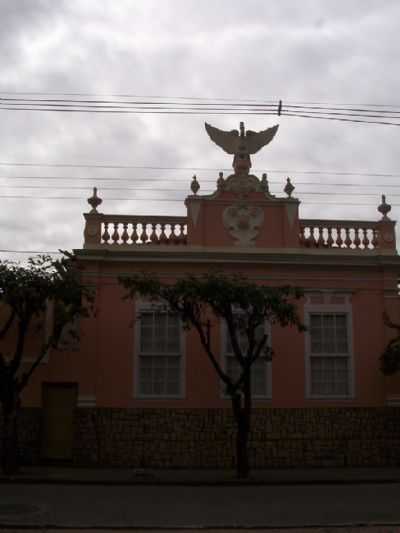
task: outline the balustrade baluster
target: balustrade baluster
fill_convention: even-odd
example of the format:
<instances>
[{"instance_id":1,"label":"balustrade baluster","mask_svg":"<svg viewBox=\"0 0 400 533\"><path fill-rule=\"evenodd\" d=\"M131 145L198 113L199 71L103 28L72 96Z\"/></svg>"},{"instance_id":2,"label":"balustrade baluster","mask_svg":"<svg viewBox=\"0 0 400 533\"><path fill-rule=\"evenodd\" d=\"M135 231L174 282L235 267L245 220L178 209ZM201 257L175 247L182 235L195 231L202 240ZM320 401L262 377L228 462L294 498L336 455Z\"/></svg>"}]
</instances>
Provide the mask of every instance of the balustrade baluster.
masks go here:
<instances>
[{"instance_id":1,"label":"balustrade baluster","mask_svg":"<svg viewBox=\"0 0 400 533\"><path fill-rule=\"evenodd\" d=\"M180 236L179 234L180 240L180 244L182 244L182 245L186 243L186 236L184 232L184 225L182 224L178 224L179 228Z\"/></svg>"},{"instance_id":2,"label":"balustrade baluster","mask_svg":"<svg viewBox=\"0 0 400 533\"><path fill-rule=\"evenodd\" d=\"M379 246L379 233L377 229L374 229L373 232L373 236L371 244L373 245L373 248L378 248Z\"/></svg>"},{"instance_id":3,"label":"balustrade baluster","mask_svg":"<svg viewBox=\"0 0 400 533\"><path fill-rule=\"evenodd\" d=\"M138 239L139 241L139 236L137 230L137 223L134 222L132 225L132 232L131 236L132 244L137 244Z\"/></svg>"},{"instance_id":4,"label":"balustrade baluster","mask_svg":"<svg viewBox=\"0 0 400 533\"><path fill-rule=\"evenodd\" d=\"M127 244L127 243L129 239L128 229L128 224L124 222L123 225L123 231L121 235L121 238L122 244Z\"/></svg>"},{"instance_id":5,"label":"balustrade baluster","mask_svg":"<svg viewBox=\"0 0 400 533\"><path fill-rule=\"evenodd\" d=\"M341 248L343 246L344 242L342 236L342 229L339 225L337 229L337 234L336 243L339 248Z\"/></svg>"},{"instance_id":6,"label":"balustrade baluster","mask_svg":"<svg viewBox=\"0 0 400 533\"><path fill-rule=\"evenodd\" d=\"M110 234L108 230L109 224L110 223L106 222L104 224L104 230L102 235L102 239L105 244L107 244L110 239Z\"/></svg>"},{"instance_id":7,"label":"balustrade baluster","mask_svg":"<svg viewBox=\"0 0 400 533\"><path fill-rule=\"evenodd\" d=\"M180 243L180 237L178 231L179 233L179 225L177 224L173 224L173 243L177 245Z\"/></svg>"},{"instance_id":8,"label":"balustrade baluster","mask_svg":"<svg viewBox=\"0 0 400 533\"><path fill-rule=\"evenodd\" d=\"M354 242L353 240L356 249L360 248L361 242L359 235L360 228L357 228L357 227L353 230L355 231Z\"/></svg>"},{"instance_id":9,"label":"balustrade baluster","mask_svg":"<svg viewBox=\"0 0 400 533\"><path fill-rule=\"evenodd\" d=\"M363 228L362 233L363 231L363 237L361 242L364 248L364 249L368 249L369 247L370 242L368 234L369 230L367 228Z\"/></svg>"},{"instance_id":10,"label":"balustrade baluster","mask_svg":"<svg viewBox=\"0 0 400 533\"><path fill-rule=\"evenodd\" d=\"M119 239L118 226L119 224L116 222L114 222L113 225L113 231L111 239L114 244L117 244Z\"/></svg>"},{"instance_id":11,"label":"balustrade baluster","mask_svg":"<svg viewBox=\"0 0 400 533\"><path fill-rule=\"evenodd\" d=\"M161 223L160 226L160 230L159 243L162 244L167 244L168 242L168 241L167 237L165 233L165 228L166 224L165 223Z\"/></svg>"},{"instance_id":12,"label":"balustrade baluster","mask_svg":"<svg viewBox=\"0 0 400 533\"><path fill-rule=\"evenodd\" d=\"M352 240L350 236L350 228L344 228L345 234L345 238L344 243L347 248L350 248L352 243Z\"/></svg>"},{"instance_id":13,"label":"balustrade baluster","mask_svg":"<svg viewBox=\"0 0 400 533\"><path fill-rule=\"evenodd\" d=\"M326 246L330 248L333 246L334 242L334 240L332 234L333 228L329 226L327 228L328 235L326 245L328 245Z\"/></svg>"},{"instance_id":14,"label":"balustrade baluster","mask_svg":"<svg viewBox=\"0 0 400 533\"><path fill-rule=\"evenodd\" d=\"M318 238L316 241L316 245L317 247L321 247L324 245L323 230L323 226L318 226Z\"/></svg>"},{"instance_id":15,"label":"balustrade baluster","mask_svg":"<svg viewBox=\"0 0 400 533\"><path fill-rule=\"evenodd\" d=\"M305 246L305 239L304 230L305 230L304 226L300 224L299 229L299 240L300 246Z\"/></svg>"},{"instance_id":16,"label":"balustrade baluster","mask_svg":"<svg viewBox=\"0 0 400 533\"><path fill-rule=\"evenodd\" d=\"M305 243L307 247L311 247L313 244L313 240L312 227L305 227L304 230L304 235Z\"/></svg>"},{"instance_id":17,"label":"balustrade baluster","mask_svg":"<svg viewBox=\"0 0 400 533\"><path fill-rule=\"evenodd\" d=\"M159 244L159 241L157 233L157 224L152 224L151 222L150 227L150 243L153 244Z\"/></svg>"},{"instance_id":18,"label":"balustrade baluster","mask_svg":"<svg viewBox=\"0 0 400 533\"><path fill-rule=\"evenodd\" d=\"M150 242L148 230L148 224L146 223L142 223L141 225L142 229L141 238L143 244L146 244Z\"/></svg>"}]
</instances>

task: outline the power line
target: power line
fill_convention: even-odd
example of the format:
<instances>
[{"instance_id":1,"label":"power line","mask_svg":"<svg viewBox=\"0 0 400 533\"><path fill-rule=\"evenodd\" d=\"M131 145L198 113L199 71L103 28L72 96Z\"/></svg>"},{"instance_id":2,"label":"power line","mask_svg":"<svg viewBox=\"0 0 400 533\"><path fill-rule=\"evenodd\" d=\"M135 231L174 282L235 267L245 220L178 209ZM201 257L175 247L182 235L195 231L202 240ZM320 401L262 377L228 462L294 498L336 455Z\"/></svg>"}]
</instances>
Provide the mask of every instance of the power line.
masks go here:
<instances>
[{"instance_id":1,"label":"power line","mask_svg":"<svg viewBox=\"0 0 400 533\"><path fill-rule=\"evenodd\" d=\"M160 104L152 102L129 102L125 103L102 100L38 100L12 101L16 99L8 99L0 98L0 109L14 109L9 106L25 106L30 105L42 111L82 111L99 110L121 112L130 110L135 111L157 111L180 112L201 111L205 113L211 113L223 111L234 112L240 114L244 111L250 114L275 114L287 116L294 116L285 109L277 113L277 104L260 104L230 103L224 104L216 103L208 104L200 102L192 105L176 102L171 102ZM396 119L400 118L400 110L377 110L371 109L335 107L331 108L319 106L305 106L287 105L286 108L293 113L302 113L306 112L310 115L324 115L324 118L333 118L337 116L367 118L391 118ZM4 105L5 101L9 102L8 107ZM171 107L172 105L181 107Z\"/></svg>"},{"instance_id":2,"label":"power line","mask_svg":"<svg viewBox=\"0 0 400 533\"><path fill-rule=\"evenodd\" d=\"M55 181L60 182L65 181L74 182L87 181L95 185L99 181L115 183L124 182L132 183L137 182L143 183L152 182L167 182L175 185L176 182L184 182L190 184L191 178L151 177L140 177L134 176L129 178L91 177L67 176L51 176L47 177L41 176L14 176L0 177L0 181L9 181L19 180L26 181ZM295 180L296 187L299 185L312 186L316 185L324 187L348 187L352 188L356 187L361 188L375 188L382 189L383 187L392 188L400 188L400 184L386 183L373 184L358 182L337 182L315 181L303 181ZM45 185L27 185L29 184L18 185L10 184L0 185L1 188L32 188L73 189L77 186L53 185L49 184ZM199 178L200 184L207 183L216 183L216 178L203 178ZM269 185L283 185L282 181L268 179ZM130 189L123 187L107 187L102 186L101 190L122 189ZM148 188L134 187L130 190L153 190L153 188ZM182 188L178 189L167 188L169 189L156 189L166 191L175 190L182 191ZM81 188L81 190L89 190L89 186ZM206 190L213 188L206 186Z\"/></svg>"},{"instance_id":3,"label":"power line","mask_svg":"<svg viewBox=\"0 0 400 533\"><path fill-rule=\"evenodd\" d=\"M161 101L147 100L122 101L108 100L77 100L70 99L6 98L2 97L0 101L0 110L31 111L45 111L79 113L83 113L158 114L213 115L235 114L240 115L281 115L290 117L311 118L317 118L321 120L332 120L345 122L400 126L400 123L387 120L400 118L398 109L379 109L356 107L331 107L327 106L282 104L282 100L278 100L274 103L251 103L211 101L204 102L192 100L184 101L178 101L165 99ZM372 118L383 120L368 120Z\"/></svg>"},{"instance_id":4,"label":"power line","mask_svg":"<svg viewBox=\"0 0 400 533\"><path fill-rule=\"evenodd\" d=\"M0 199L17 199L40 200L63 200L86 201L86 198L78 196L43 196L21 195L0 195ZM131 197L127 198L103 197L103 201L120 201L143 202L143 201L152 202L178 203L183 204L184 199L180 198L153 198L145 197L137 198ZM376 207L376 204L371 203L353 202L342 202L341 200L339 205L335 202L327 202L325 201L313 202L306 200L301 202L302 204L309 205L330 205L340 207L344 205L355 206L363 206ZM400 204L391 203L391 207L400 206ZM380 195L371 195L377 197ZM320 194L318 193L309 193L312 194Z\"/></svg>"},{"instance_id":5,"label":"power line","mask_svg":"<svg viewBox=\"0 0 400 533\"><path fill-rule=\"evenodd\" d=\"M47 190L74 190L85 191L90 193L90 189L87 187L71 186L29 185L7 185L5 186L0 186L0 190L5 189L19 189L28 190L32 189ZM375 197L380 196L376 193L353 192L344 191L346 192L330 191L305 191L296 189L296 193L300 195L318 195L325 196L323 195L362 196L366 196ZM154 189L150 187L106 187L101 188L102 191L116 190L121 191L154 191ZM165 192L177 192L184 193L188 192L179 187L179 189L173 188L157 188L156 193ZM391 193L390 196L393 197L400 196L400 193ZM268 182L270 183L282 185L280 182ZM374 187L378 187L382 189L383 185L371 186ZM214 189L209 187L205 191L211 191ZM391 187L400 187L400 185L395 186L388 186Z\"/></svg>"},{"instance_id":6,"label":"power line","mask_svg":"<svg viewBox=\"0 0 400 533\"><path fill-rule=\"evenodd\" d=\"M220 111L194 111L178 110L174 111L166 110L148 110L150 111L142 110L119 110L81 109L50 108L20 107L0 106L0 110L27 111L56 112L79 113L91 113L96 114L100 113L107 114L156 114L179 115L200 115L204 116L219 115L226 115L233 116L231 111L224 112ZM255 115L259 116L270 115L276 115L276 113L265 111L266 112L241 111L235 112L234 115Z\"/></svg>"},{"instance_id":7,"label":"power line","mask_svg":"<svg viewBox=\"0 0 400 533\"><path fill-rule=\"evenodd\" d=\"M8 95L49 96L97 97L108 98L149 98L158 100L169 98L187 100L212 101L230 101L253 102L275 102L280 99L276 96L265 96L261 101L260 97L256 98L224 97L183 96L181 95L147 95L131 93L104 93L82 92L67 92L13 91L0 91L0 94ZM353 105L368 107L399 107L399 104L392 103L388 104L376 103L362 103L346 102L308 101L300 100L290 97L280 98L293 104L316 105L330 105L355 106Z\"/></svg>"},{"instance_id":8,"label":"power line","mask_svg":"<svg viewBox=\"0 0 400 533\"><path fill-rule=\"evenodd\" d=\"M41 254L45 255L49 254L54 255L62 255L62 253L58 251L54 251L28 250L20 250L4 249L0 249L0 253L10 253L31 254Z\"/></svg>"},{"instance_id":9,"label":"power line","mask_svg":"<svg viewBox=\"0 0 400 533\"><path fill-rule=\"evenodd\" d=\"M233 106L237 105L244 106L272 106L277 107L280 101L284 108L301 108L334 110L365 111L365 108L375 107L380 108L380 112L387 112L383 108L400 108L399 104L384 104L380 103L376 104L369 103L327 102L302 101L285 98L273 97L269 96L264 98L239 98L174 96L122 94L69 93L45 92L3 92L0 93L7 96L0 97L0 100L14 102L44 102L56 104L60 102L72 102L90 104L105 103L103 104L116 103L124 105L135 104L146 105L146 104L169 105L194 105L203 106L218 105ZM92 99L76 100L69 98L60 98L61 96L79 98L85 97ZM58 98L41 98L45 96L55 96ZM105 100L98 98L108 98Z\"/></svg>"},{"instance_id":10,"label":"power line","mask_svg":"<svg viewBox=\"0 0 400 533\"><path fill-rule=\"evenodd\" d=\"M103 94L99 93L61 92L32 92L0 91L0 94L7 95L14 95L45 96L58 96L91 97L114 98L143 98L156 100L160 100L168 98L175 99L193 101L228 101L233 102L237 101L242 102L260 102L260 99L225 97L202 97L180 96L172 95L167 97L164 95L144 95L129 93L116 94L104 93ZM261 101L270 103L278 101L277 97L267 97L267 99Z\"/></svg>"},{"instance_id":11,"label":"power line","mask_svg":"<svg viewBox=\"0 0 400 533\"><path fill-rule=\"evenodd\" d=\"M75 168L90 168L113 169L161 170L172 171L224 171L233 172L232 168L202 167L186 167L135 165L125 165L70 163L42 163L20 162L7 162L1 161L0 166L30 167ZM253 172L263 172L283 174L306 174L344 176L382 177L400 177L400 172L395 173L348 171L312 170L278 169L262 169L254 168ZM26 176L18 177L10 176L10 179L27 179L36 178L36 176ZM62 179L62 177L54 176L47 179ZM71 179L76 177L67 176L65 179ZM121 179L119 178L111 178L114 179Z\"/></svg>"},{"instance_id":12,"label":"power line","mask_svg":"<svg viewBox=\"0 0 400 533\"><path fill-rule=\"evenodd\" d=\"M297 117L302 118L310 118L324 120L329 120L346 122L357 123L366 123L370 124L383 125L400 126L400 123L397 123L385 121L372 121L368 120L352 119L336 117L330 117L316 116L308 114L297 113L285 113L285 116Z\"/></svg>"}]
</instances>

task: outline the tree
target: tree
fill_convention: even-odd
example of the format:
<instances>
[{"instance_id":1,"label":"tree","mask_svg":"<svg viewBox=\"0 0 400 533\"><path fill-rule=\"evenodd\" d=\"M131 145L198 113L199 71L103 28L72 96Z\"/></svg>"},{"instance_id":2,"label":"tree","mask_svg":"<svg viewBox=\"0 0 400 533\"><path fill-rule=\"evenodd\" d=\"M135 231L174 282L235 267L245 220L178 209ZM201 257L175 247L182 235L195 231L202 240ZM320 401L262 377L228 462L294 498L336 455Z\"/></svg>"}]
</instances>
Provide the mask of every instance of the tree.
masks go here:
<instances>
[{"instance_id":1,"label":"tree","mask_svg":"<svg viewBox=\"0 0 400 533\"><path fill-rule=\"evenodd\" d=\"M82 284L74 256L65 252L63 258L55 260L48 256L40 256L29 259L25 265L6 261L0 261L0 303L1 309L0 324L0 400L3 417L2 461L3 471L8 474L14 473L18 467L17 419L20 404L21 394L33 374L47 354L50 349L57 348L64 326L77 316L88 314L92 297L90 291ZM27 340L30 333L41 339L40 346L27 367L24 359L28 345ZM44 315L49 305L53 306L53 325L46 338L43 331L38 337L38 324L44 322Z\"/></svg>"},{"instance_id":2,"label":"tree","mask_svg":"<svg viewBox=\"0 0 400 533\"><path fill-rule=\"evenodd\" d=\"M285 326L294 325L300 330L305 330L300 320L293 300L302 297L302 290L288 286L275 288L257 284L239 276L228 276L221 274L209 274L199 277L188 275L171 284L163 283L156 277L143 274L130 277L124 277L119 280L127 290L126 297L131 298L137 295L145 297L151 301L164 303L174 313L180 317L185 328L194 328L197 332L203 348L216 372L225 387L227 395L231 398L233 415L237 426L236 439L236 467L238 477L245 478L249 475L248 444L251 427L251 410L252 404L251 381L251 367L260 357L269 360L273 354L267 342L267 335L261 327L267 321ZM235 377L228 374L221 363L218 354L219 350L211 342L211 326L210 319L211 315L225 322L233 353L239 365L239 376Z\"/></svg>"},{"instance_id":3,"label":"tree","mask_svg":"<svg viewBox=\"0 0 400 533\"><path fill-rule=\"evenodd\" d=\"M383 315L383 320L385 325L390 328L396 330L397 334L393 339L389 341L380 359L380 366L381 370L384 375L393 375L400 370L400 324L396 324L392 322L386 312Z\"/></svg>"}]
</instances>

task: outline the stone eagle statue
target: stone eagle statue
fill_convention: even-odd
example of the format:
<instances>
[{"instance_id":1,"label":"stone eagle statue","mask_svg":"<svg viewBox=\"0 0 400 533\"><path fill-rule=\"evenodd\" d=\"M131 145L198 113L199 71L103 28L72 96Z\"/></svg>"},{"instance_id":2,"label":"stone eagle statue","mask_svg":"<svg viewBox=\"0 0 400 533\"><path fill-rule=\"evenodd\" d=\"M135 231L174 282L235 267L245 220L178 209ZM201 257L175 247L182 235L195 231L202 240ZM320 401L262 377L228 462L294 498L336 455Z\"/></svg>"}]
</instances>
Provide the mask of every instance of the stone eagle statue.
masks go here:
<instances>
[{"instance_id":1,"label":"stone eagle statue","mask_svg":"<svg viewBox=\"0 0 400 533\"><path fill-rule=\"evenodd\" d=\"M248 172L251 167L250 155L256 153L264 146L271 142L277 132L279 125L257 132L249 130L245 131L244 123L240 121L240 135L238 130L224 131L205 123L205 127L208 134L211 139L226 152L230 154L234 154L233 167L236 173Z\"/></svg>"}]
</instances>

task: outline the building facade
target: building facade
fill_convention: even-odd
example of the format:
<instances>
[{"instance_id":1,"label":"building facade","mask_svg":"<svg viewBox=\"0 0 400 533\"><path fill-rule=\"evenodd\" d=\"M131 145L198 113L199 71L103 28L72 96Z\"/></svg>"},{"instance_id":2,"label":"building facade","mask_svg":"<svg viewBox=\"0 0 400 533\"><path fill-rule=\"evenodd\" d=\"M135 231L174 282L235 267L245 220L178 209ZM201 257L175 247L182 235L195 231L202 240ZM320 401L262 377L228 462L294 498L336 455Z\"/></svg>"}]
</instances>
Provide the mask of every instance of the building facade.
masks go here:
<instances>
[{"instance_id":1,"label":"building facade","mask_svg":"<svg viewBox=\"0 0 400 533\"><path fill-rule=\"evenodd\" d=\"M31 440L40 440L35 457L70 458L77 462L150 466L231 466L233 453L230 445L233 429L229 401L194 331L183 330L178 318L150 302L126 300L118 277L142 272L153 273L165 281L173 281L188 273L196 275L214 271L242 275L263 285L291 285L303 288L305 297L297 304L307 332L264 324L274 355L272 362L258 361L253 369L254 421L252 461L257 466L291 466L335 464L393 464L400 460L398 451L400 438L395 420L399 415L400 377L383 377L379 359L393 333L383 322L384 311L395 322L400 320L398 288L399 259L396 250L395 223L388 218L389 207L383 196L378 221L301 219L300 202L288 178L281 197L271 195L266 174L258 177L250 173L250 158L235 154L233 174L225 178L220 172L213 195L200 195L198 181L193 177L192 192L186 199L186 217L101 214L98 210L100 202L96 190L88 201L92 210L85 214L84 246L76 251L86 283L95 289L95 314L72 326L79 329L79 343L64 335L62 350L52 354L36 373L23 399L25 407L43 422L31 431ZM235 373L237 364L228 341L224 324L215 319L211 324L212 343L228 373Z\"/></svg>"}]
</instances>

